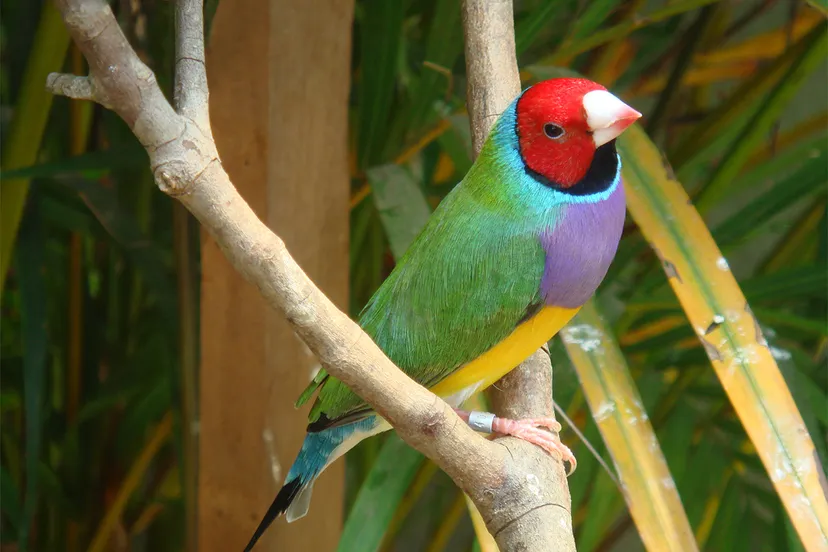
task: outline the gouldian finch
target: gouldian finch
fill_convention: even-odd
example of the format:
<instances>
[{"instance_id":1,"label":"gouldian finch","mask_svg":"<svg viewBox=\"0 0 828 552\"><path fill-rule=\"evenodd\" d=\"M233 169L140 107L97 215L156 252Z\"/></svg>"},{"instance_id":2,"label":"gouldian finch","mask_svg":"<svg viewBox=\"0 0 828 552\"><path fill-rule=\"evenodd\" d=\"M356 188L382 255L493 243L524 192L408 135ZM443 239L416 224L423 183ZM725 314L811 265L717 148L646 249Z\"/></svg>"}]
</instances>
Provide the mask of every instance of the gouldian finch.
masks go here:
<instances>
[{"instance_id":1,"label":"gouldian finch","mask_svg":"<svg viewBox=\"0 0 828 552\"><path fill-rule=\"evenodd\" d=\"M469 172L438 206L425 227L360 314L359 325L400 369L456 408L472 395L493 384L553 337L595 292L616 253L625 217L625 199L615 138L642 115L597 84L585 79L563 78L540 82L522 92L500 116ZM280 490L245 550L250 550L271 522L284 512L289 523L307 514L313 482L325 468L362 440L391 427L345 385L321 370L296 404L302 405L318 388L319 394L310 412L305 441ZM570 453L553 434L539 428L561 429L551 419L514 421L461 411L462 417L476 429L519 436L574 461Z\"/></svg>"}]
</instances>

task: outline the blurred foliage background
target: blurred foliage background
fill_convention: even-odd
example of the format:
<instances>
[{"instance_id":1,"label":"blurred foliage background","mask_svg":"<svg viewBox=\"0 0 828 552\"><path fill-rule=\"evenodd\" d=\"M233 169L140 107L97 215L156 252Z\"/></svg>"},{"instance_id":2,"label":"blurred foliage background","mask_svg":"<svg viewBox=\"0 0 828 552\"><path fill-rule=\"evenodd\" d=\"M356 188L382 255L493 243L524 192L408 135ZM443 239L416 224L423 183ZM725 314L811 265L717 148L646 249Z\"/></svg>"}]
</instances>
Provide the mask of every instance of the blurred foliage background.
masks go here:
<instances>
[{"instance_id":1,"label":"blurred foliage background","mask_svg":"<svg viewBox=\"0 0 828 552\"><path fill-rule=\"evenodd\" d=\"M145 153L120 119L100 107L48 96L34 75L61 70L83 74L83 61L70 42L50 2L6 0L0 25L0 122L2 133L2 318L0 386L2 550L183 550L185 524L194 514L185 497L195 449L179 429L194 420L199 279L197 227L179 207L154 188ZM828 117L824 3L777 0L591 0L519 0L515 2L516 42L523 85L556 75L563 66L599 81L643 113L642 126L667 157L677 178L694 201L723 253L719 268L733 273L756 315L825 466L828 413L826 357L828 301ZM465 173L471 164L459 0L359 0L355 10L351 107L351 315L357 314L438 202ZM609 346L619 345L660 443L700 550L800 551L802 547L770 481L664 275L659 260L630 219L617 258L594 304L604 321ZM340 550L492 550L484 538L478 540L463 497L446 476L392 435L363 442L347 459L346 517ZM630 551L644 548L618 486L571 430L562 435L581 462L570 482L576 537L581 551ZM166 92L172 84L172 2L137 0L112 6L133 45L150 64ZM610 458L562 341L552 341L556 401L608 463Z\"/></svg>"}]
</instances>

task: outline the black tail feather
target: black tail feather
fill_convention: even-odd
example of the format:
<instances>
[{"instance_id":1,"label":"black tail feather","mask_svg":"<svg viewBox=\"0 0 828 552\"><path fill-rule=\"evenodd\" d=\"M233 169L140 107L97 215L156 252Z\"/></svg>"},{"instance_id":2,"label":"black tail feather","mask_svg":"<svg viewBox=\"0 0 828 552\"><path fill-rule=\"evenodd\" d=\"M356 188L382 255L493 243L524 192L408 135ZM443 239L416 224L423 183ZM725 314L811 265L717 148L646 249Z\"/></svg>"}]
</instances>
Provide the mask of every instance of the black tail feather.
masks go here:
<instances>
[{"instance_id":1,"label":"black tail feather","mask_svg":"<svg viewBox=\"0 0 828 552\"><path fill-rule=\"evenodd\" d=\"M260 538L275 519L280 515L284 513L305 485L298 476L284 485L279 492L260 523L243 552L250 552Z\"/></svg>"}]
</instances>

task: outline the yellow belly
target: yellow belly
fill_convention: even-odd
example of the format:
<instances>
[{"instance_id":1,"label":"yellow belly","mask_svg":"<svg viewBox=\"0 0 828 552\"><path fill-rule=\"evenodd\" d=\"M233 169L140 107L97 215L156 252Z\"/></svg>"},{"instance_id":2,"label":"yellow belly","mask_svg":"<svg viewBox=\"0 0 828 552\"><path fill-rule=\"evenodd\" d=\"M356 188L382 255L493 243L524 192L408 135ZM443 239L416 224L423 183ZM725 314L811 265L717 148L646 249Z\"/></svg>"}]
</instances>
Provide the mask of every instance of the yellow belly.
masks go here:
<instances>
[{"instance_id":1,"label":"yellow belly","mask_svg":"<svg viewBox=\"0 0 828 552\"><path fill-rule=\"evenodd\" d=\"M546 306L534 316L518 326L509 336L476 359L464 365L432 388L432 392L444 398L456 395L465 391L475 392L483 390L498 380L526 359L536 350L554 336L580 310Z\"/></svg>"}]
</instances>

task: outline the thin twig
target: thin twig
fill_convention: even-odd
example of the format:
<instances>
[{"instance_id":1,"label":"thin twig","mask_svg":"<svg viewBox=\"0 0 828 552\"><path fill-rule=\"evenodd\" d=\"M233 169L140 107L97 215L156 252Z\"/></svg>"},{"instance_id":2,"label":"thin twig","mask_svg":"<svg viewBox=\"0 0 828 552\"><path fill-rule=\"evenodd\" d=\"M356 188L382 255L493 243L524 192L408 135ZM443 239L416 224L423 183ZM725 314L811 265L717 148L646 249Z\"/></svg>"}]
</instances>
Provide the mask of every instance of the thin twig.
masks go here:
<instances>
[{"instance_id":1,"label":"thin twig","mask_svg":"<svg viewBox=\"0 0 828 552\"><path fill-rule=\"evenodd\" d=\"M259 289L269 304L280 310L330 373L353 388L399 431L401 438L437 462L464 490L479 484L497 486L497 473L508 455L464 425L449 406L397 369L368 336L312 283L286 250L284 242L262 223L232 185L219 160L212 137L173 110L161 92L150 69L143 64L126 41L108 5L100 0L60 0L58 4L72 36L89 61L95 99L105 101L124 119L147 150L158 186L186 206L211 234L234 266ZM73 78L61 75L50 75L49 86L54 93L64 93L65 87L57 85Z\"/></svg>"}]
</instances>

